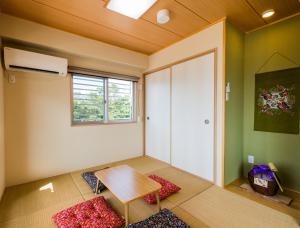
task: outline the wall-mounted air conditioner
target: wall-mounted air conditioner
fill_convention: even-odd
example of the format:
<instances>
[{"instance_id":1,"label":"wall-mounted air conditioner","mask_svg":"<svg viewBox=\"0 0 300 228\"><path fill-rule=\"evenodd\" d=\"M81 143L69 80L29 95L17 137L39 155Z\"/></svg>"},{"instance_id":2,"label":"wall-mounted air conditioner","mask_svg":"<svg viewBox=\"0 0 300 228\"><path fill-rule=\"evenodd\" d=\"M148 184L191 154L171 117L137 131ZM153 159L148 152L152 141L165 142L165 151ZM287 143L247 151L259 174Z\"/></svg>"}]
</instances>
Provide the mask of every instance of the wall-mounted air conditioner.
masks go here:
<instances>
[{"instance_id":1,"label":"wall-mounted air conditioner","mask_svg":"<svg viewBox=\"0 0 300 228\"><path fill-rule=\"evenodd\" d=\"M67 76L68 63L67 59L47 55L18 49L8 47L4 47L4 62L6 70L17 71L35 72L51 74L57 76Z\"/></svg>"}]
</instances>

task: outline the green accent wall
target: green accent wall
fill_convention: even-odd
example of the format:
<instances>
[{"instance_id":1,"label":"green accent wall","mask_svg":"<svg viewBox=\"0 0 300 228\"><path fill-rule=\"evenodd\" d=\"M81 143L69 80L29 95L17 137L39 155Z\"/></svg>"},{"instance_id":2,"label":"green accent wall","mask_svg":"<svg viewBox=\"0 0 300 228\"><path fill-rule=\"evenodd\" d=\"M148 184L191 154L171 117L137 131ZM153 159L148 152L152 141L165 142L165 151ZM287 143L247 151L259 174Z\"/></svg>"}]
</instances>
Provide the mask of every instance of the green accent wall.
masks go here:
<instances>
[{"instance_id":1,"label":"green accent wall","mask_svg":"<svg viewBox=\"0 0 300 228\"><path fill-rule=\"evenodd\" d=\"M242 176L242 162L243 140L243 85L244 81L243 76L244 71L243 67L244 61L244 34L229 23L226 23L226 82L230 82L231 91L227 102L226 100L225 119L225 176L224 181L226 185L238 178Z\"/></svg>"},{"instance_id":2,"label":"green accent wall","mask_svg":"<svg viewBox=\"0 0 300 228\"><path fill-rule=\"evenodd\" d=\"M248 154L255 155L255 163L264 163L273 162L279 170L279 175L285 187L291 188L300 191L300 135L296 135L288 134L254 131L254 101L255 79L255 73L272 71L294 67L298 66L280 55L286 56L300 65L300 15L292 18L248 34L245 37L244 74L244 113L243 165L244 175L246 175L250 168L247 159ZM265 65L266 60L276 52L281 54L275 54Z\"/></svg>"}]
</instances>

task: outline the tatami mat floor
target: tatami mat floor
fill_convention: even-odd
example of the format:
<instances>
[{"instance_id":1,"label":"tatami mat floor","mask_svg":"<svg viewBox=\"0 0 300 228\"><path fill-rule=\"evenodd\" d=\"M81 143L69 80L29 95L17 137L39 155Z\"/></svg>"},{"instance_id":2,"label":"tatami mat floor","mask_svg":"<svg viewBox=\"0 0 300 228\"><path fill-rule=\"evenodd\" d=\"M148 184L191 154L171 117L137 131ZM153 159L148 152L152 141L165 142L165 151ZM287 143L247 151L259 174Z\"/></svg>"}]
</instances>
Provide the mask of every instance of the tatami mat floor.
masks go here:
<instances>
[{"instance_id":1,"label":"tatami mat floor","mask_svg":"<svg viewBox=\"0 0 300 228\"><path fill-rule=\"evenodd\" d=\"M192 227L198 228L205 227L274 227L292 227L298 227L296 220L291 217L276 210L267 207L228 191L214 186L208 182L179 170L172 167L162 162L147 157L146 156L83 170L94 170L101 168L123 164L127 164L132 167L145 174L156 174L165 178L176 184L182 188L180 192L162 201L162 207L168 208ZM7 188L0 204L0 227L27 228L37 228L56 227L51 220L51 216L62 209L67 208L75 204L96 197L80 175L84 171L80 171L71 173L17 186ZM157 209L155 205L148 205L142 200L136 200L130 204L130 222L137 222L155 213ZM123 215L124 207L107 189L102 194L119 214Z\"/></svg>"}]
</instances>

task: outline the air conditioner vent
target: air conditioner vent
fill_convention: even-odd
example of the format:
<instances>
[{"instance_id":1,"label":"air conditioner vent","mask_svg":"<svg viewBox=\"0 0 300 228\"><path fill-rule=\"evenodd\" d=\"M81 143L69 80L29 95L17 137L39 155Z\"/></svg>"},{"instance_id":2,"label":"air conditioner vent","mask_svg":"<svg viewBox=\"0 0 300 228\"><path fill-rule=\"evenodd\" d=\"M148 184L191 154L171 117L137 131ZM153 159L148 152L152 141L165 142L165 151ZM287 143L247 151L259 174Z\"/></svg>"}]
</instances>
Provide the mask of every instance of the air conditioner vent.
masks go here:
<instances>
[{"instance_id":1,"label":"air conditioner vent","mask_svg":"<svg viewBox=\"0 0 300 228\"><path fill-rule=\"evenodd\" d=\"M13 65L9 65L10 68L18 69L22 70L31 71L35 71L54 74L59 74L59 72L57 71L53 71L41 69L26 67L19 66Z\"/></svg>"},{"instance_id":2,"label":"air conditioner vent","mask_svg":"<svg viewBox=\"0 0 300 228\"><path fill-rule=\"evenodd\" d=\"M4 47L4 60L5 66L7 70L16 71L36 72L49 74L57 76L66 76L67 74L68 63L67 59L62 58L38 53L21 50L7 47Z\"/></svg>"}]
</instances>

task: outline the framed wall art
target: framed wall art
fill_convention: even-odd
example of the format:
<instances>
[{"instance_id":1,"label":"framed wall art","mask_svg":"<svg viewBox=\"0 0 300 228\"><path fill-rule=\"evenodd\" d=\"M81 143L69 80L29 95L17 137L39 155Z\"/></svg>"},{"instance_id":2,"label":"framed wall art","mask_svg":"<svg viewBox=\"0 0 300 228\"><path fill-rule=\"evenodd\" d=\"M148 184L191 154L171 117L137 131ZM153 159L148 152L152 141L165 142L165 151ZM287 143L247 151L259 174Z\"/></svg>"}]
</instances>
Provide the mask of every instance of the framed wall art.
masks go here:
<instances>
[{"instance_id":1,"label":"framed wall art","mask_svg":"<svg viewBox=\"0 0 300 228\"><path fill-rule=\"evenodd\" d=\"M294 134L299 134L299 117L300 95L300 66L299 68L295 68L263 73L259 73L255 75L255 109L254 130L260 131L285 133Z\"/></svg>"}]
</instances>

